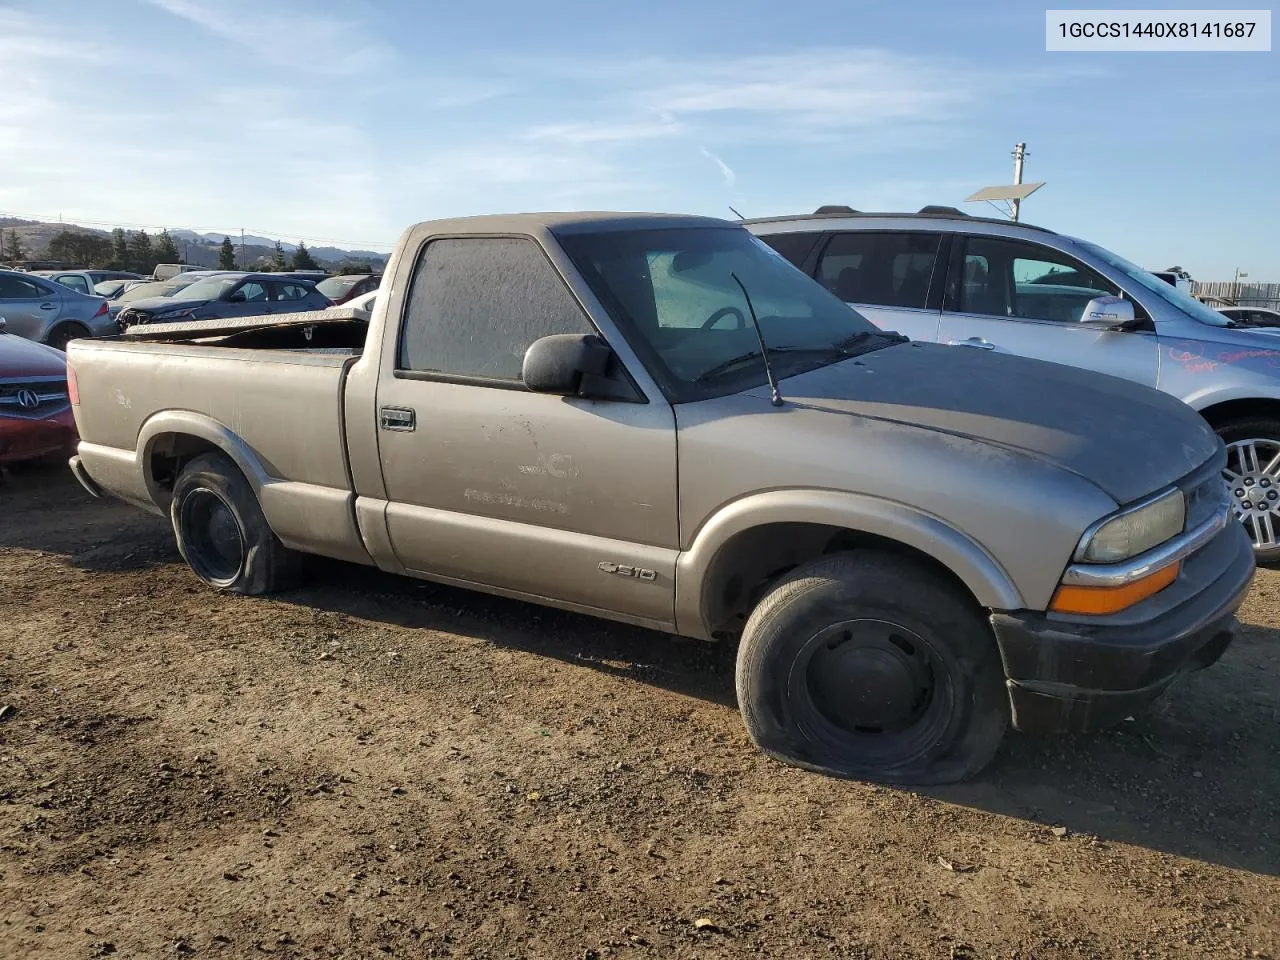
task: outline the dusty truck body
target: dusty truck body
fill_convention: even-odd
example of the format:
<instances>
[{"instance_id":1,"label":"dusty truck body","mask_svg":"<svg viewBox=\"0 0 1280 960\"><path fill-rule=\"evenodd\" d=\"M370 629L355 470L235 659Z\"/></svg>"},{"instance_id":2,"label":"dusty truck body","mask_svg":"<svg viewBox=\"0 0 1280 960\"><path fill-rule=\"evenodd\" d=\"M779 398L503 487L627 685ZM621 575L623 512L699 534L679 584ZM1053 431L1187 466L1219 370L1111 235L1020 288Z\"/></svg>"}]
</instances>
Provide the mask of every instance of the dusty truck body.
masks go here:
<instances>
[{"instance_id":1,"label":"dusty truck body","mask_svg":"<svg viewBox=\"0 0 1280 960\"><path fill-rule=\"evenodd\" d=\"M83 484L171 518L180 549L198 576L219 589L260 594L290 585L306 552L701 638L739 637L737 693L752 740L779 759L844 775L910 783L969 777L991 759L1009 723L1028 732L1094 728L1121 718L1224 651L1254 567L1248 537L1229 518L1222 443L1190 408L1151 389L1114 378L1028 359L912 343L876 328L735 225L705 218L566 213L420 223L403 234L368 322L350 310L148 327L133 335L71 344L68 366L81 442L71 467Z\"/></svg>"}]
</instances>

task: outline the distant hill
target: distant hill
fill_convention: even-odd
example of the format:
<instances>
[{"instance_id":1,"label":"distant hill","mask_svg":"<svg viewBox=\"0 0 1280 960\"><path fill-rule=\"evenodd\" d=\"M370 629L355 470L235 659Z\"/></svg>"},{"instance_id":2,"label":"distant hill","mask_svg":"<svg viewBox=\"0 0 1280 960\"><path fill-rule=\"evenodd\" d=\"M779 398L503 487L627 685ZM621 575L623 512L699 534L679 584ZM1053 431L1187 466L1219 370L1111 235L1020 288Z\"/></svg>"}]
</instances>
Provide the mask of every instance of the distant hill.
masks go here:
<instances>
[{"instance_id":1,"label":"distant hill","mask_svg":"<svg viewBox=\"0 0 1280 960\"><path fill-rule=\"evenodd\" d=\"M6 249L11 231L17 235L28 259L45 258L50 240L63 229L110 237L110 229L80 226L71 222L53 223L0 217L0 230L4 230ZM182 228L168 231L180 251L185 253L184 263L216 268L223 234L202 233ZM344 263L369 264L376 270L382 270L389 255L365 250L350 250L329 246L307 247L312 256L322 267L332 270ZM275 239L265 237L245 235L244 262L249 269L274 252ZM282 249L291 254L297 248L296 244L280 240ZM240 256L240 237L231 234L232 242Z\"/></svg>"}]
</instances>

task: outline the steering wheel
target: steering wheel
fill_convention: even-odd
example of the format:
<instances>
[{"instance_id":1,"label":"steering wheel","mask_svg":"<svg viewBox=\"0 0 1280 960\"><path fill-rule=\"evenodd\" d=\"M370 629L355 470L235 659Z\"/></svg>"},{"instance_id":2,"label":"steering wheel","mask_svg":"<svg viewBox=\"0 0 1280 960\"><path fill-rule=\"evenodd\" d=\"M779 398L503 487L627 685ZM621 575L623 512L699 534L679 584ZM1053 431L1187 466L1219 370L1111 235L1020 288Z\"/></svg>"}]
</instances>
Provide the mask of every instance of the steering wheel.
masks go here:
<instances>
[{"instance_id":1,"label":"steering wheel","mask_svg":"<svg viewBox=\"0 0 1280 960\"><path fill-rule=\"evenodd\" d=\"M714 312L701 326L701 330L709 330L720 320L725 317L731 315L736 315L738 322L738 329L742 329L746 327L745 317L741 311L737 307L731 306L725 306Z\"/></svg>"}]
</instances>

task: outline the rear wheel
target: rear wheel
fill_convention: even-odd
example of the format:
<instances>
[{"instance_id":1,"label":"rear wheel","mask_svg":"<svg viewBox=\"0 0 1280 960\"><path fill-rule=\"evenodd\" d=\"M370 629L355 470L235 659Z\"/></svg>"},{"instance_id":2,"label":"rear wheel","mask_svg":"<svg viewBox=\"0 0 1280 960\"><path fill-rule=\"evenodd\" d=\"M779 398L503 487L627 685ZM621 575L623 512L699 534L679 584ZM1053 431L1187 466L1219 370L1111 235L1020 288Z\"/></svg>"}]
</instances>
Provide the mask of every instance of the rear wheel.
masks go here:
<instances>
[{"instance_id":1,"label":"rear wheel","mask_svg":"<svg viewBox=\"0 0 1280 960\"><path fill-rule=\"evenodd\" d=\"M171 517L179 550L197 576L215 588L233 593L252 595L264 594L287 588L298 580L301 555L285 547L271 530L248 481L234 463L223 453L208 453L194 458L183 468L174 486Z\"/></svg>"},{"instance_id":2,"label":"rear wheel","mask_svg":"<svg viewBox=\"0 0 1280 960\"><path fill-rule=\"evenodd\" d=\"M990 629L970 600L930 568L909 559L871 550L829 556L798 568L764 597L745 626L737 663L737 696L749 734L760 749L785 762L845 777L899 783L942 783L967 779L981 770L994 757L1009 722L1009 706L1000 659Z\"/></svg>"},{"instance_id":3,"label":"rear wheel","mask_svg":"<svg viewBox=\"0 0 1280 960\"><path fill-rule=\"evenodd\" d=\"M1230 422L1217 429L1227 446L1227 465L1223 475L1229 486L1235 516L1243 525L1253 541L1256 559L1261 562L1280 562L1280 421L1266 418L1250 418Z\"/></svg>"},{"instance_id":4,"label":"rear wheel","mask_svg":"<svg viewBox=\"0 0 1280 960\"><path fill-rule=\"evenodd\" d=\"M71 340L91 337L90 331L79 323L63 323L54 328L50 333L46 341L47 345L56 349L64 351Z\"/></svg>"}]
</instances>

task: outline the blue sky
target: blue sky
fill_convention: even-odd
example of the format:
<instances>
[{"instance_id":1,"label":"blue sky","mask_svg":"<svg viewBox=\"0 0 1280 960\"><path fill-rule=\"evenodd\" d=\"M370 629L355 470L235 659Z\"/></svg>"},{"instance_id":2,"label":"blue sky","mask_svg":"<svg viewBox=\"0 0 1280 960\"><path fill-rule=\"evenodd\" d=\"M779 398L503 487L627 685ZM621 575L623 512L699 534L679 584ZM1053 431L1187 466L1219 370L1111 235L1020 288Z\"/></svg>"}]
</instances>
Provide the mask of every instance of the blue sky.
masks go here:
<instances>
[{"instance_id":1,"label":"blue sky","mask_svg":"<svg viewBox=\"0 0 1280 960\"><path fill-rule=\"evenodd\" d=\"M641 209L728 215L729 204L751 216L811 210L822 203L847 203L859 209L915 209L928 202L958 205L977 187L1011 181L1011 146L1028 141L1027 179L1049 181L1024 207L1024 219L1101 243L1151 268L1182 264L1198 279L1228 279L1238 266L1256 279L1280 281L1280 64L1276 54L1069 54L1044 52L1044 6L1024 3L689 0L446 3L379 0L0 0L0 212L232 232L387 248L409 223L441 216L533 209Z\"/></svg>"}]
</instances>

